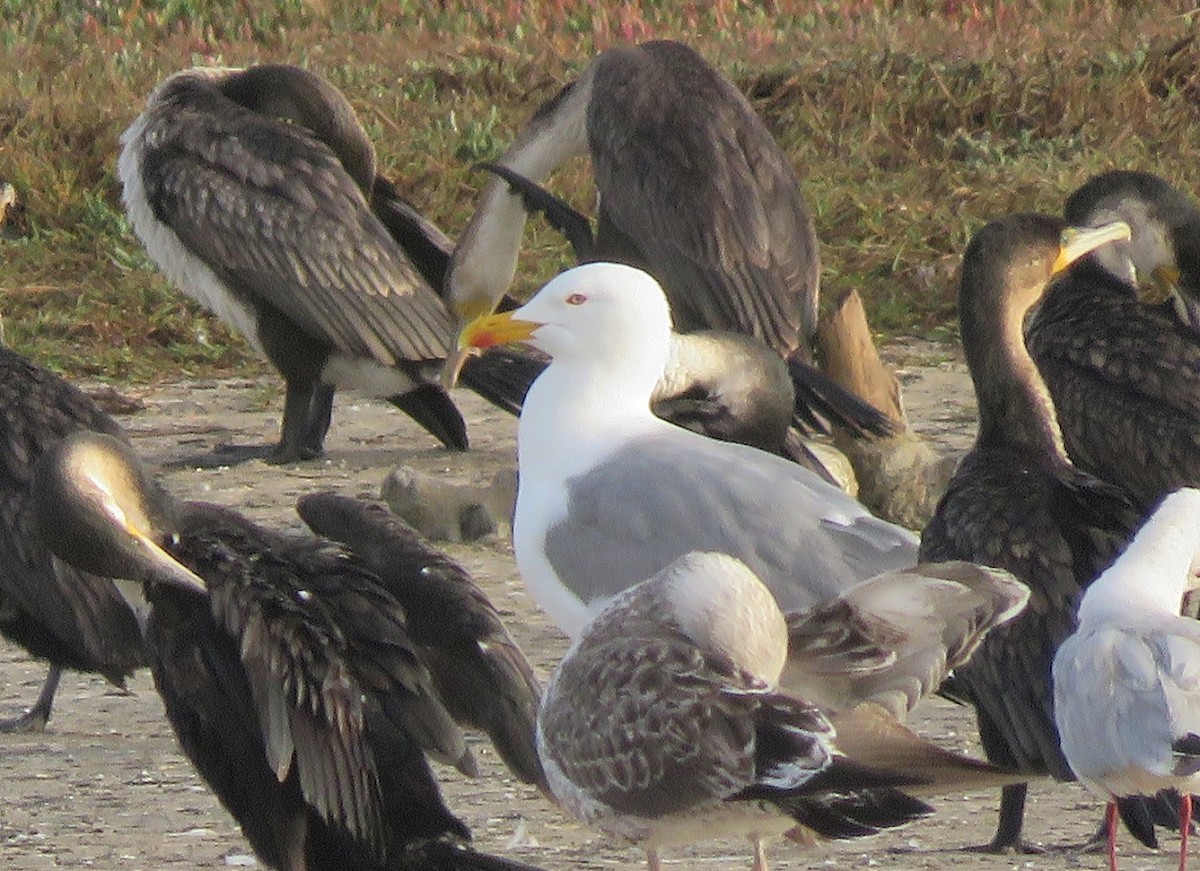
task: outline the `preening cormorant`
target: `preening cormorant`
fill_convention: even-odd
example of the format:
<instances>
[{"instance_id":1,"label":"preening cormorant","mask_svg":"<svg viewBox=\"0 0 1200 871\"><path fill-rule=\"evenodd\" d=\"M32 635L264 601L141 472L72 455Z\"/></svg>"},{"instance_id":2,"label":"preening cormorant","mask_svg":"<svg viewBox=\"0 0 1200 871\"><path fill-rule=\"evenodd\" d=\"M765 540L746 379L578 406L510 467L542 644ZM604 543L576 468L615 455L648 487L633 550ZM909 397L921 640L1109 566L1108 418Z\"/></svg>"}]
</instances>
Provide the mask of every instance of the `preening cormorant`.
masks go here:
<instances>
[{"instance_id":1,"label":"preening cormorant","mask_svg":"<svg viewBox=\"0 0 1200 871\"><path fill-rule=\"evenodd\" d=\"M155 682L182 748L239 824L255 852L267 866L288 871L430 869L528 869L524 865L471 851L466 826L444 805L428 756L473 773L475 764L443 694L480 691L478 683L452 674L435 678L425 663L421 642L409 627L410 615L373 571L339 545L310 536L286 536L258 526L229 509L205 503L178 503L148 477L129 447L109 437L84 432L63 441L43 457L33 489L40 532L59 556L97 572L139 580L150 609L144 619ZM468 625L472 608L486 620L495 616L482 597L456 597L454 619ZM519 711L531 742L533 718ZM497 654L507 663L520 654L514 648ZM440 584L436 570L426 573L429 583ZM433 644L452 660L455 652Z\"/></svg>"},{"instance_id":2,"label":"preening cormorant","mask_svg":"<svg viewBox=\"0 0 1200 871\"><path fill-rule=\"evenodd\" d=\"M36 532L29 496L33 467L40 456L66 435L85 428L123 439L120 426L77 388L0 343L0 633L51 665L37 702L17 719L0 721L0 731L40 731L47 722L63 668L99 673L118 687L147 660L136 618L110 579L81 572L53 558Z\"/></svg>"},{"instance_id":3,"label":"preening cormorant","mask_svg":"<svg viewBox=\"0 0 1200 871\"><path fill-rule=\"evenodd\" d=\"M135 232L172 283L239 331L271 361L285 379L286 393L280 441L267 458L284 463L321 454L336 388L348 385L385 398L411 416L449 449L466 449L469 439L460 413L437 379L453 339L452 319L438 292L445 267L444 239L376 173L374 150L347 99L329 83L300 67L261 64L244 69L194 68L169 76L151 94L146 108L125 132L118 166L126 209ZM473 361L463 374L463 381L497 404L515 412L528 381L512 371L513 359Z\"/></svg>"},{"instance_id":4,"label":"preening cormorant","mask_svg":"<svg viewBox=\"0 0 1200 871\"><path fill-rule=\"evenodd\" d=\"M1073 630L1078 594L1118 555L1142 517L1125 492L1074 467L1065 455L1049 395L1025 346L1022 329L1027 312L1042 299L1048 284L1073 262L1094 249L1129 237L1129 228L1118 221L1089 229L1070 229L1056 217L1020 213L992 222L975 234L963 257L959 303L962 342L977 395L979 421L976 442L961 462L921 539L921 560L963 559L1007 569L1032 589L1032 601L1022 616L990 633L968 663L957 668L948 691L976 707L981 742L990 761L1005 768L1072 780L1055 728L1050 674L1055 649ZM1003 789L998 828L988 850L1028 849L1021 838L1026 784L1014 784ZM1139 839L1152 844L1155 802L1134 799L1124 803L1124 816Z\"/></svg>"},{"instance_id":5,"label":"preening cormorant","mask_svg":"<svg viewBox=\"0 0 1200 871\"><path fill-rule=\"evenodd\" d=\"M1182 486L1200 486L1200 331L1194 315L1200 283L1200 209L1190 198L1161 178L1145 172L1111 171L1092 178L1067 199L1064 216L1069 223L1088 226L1119 219L1130 225L1132 240L1110 246L1075 265L1052 289L1028 327L1027 343L1058 409L1065 447L1074 464L1129 491L1146 512L1165 494ZM1146 293L1157 291L1157 303L1146 301Z\"/></svg>"},{"instance_id":6,"label":"preening cormorant","mask_svg":"<svg viewBox=\"0 0 1200 871\"><path fill-rule=\"evenodd\" d=\"M762 340L788 362L802 413L796 420L805 429L825 414L859 431L891 432L889 419L812 367L811 342L816 331L820 257L813 222L790 162L744 96L688 45L664 40L608 49L593 60L574 81L540 107L496 165L536 184L572 156L590 154L599 200L599 221L591 259L621 262L644 269L660 281L668 296L675 327L681 334L706 329L742 332ZM461 325L493 309L513 278L526 212L524 200L508 190L508 181L496 178L485 187L475 213L455 248L447 281L448 301ZM569 238L578 246L585 238L576 221ZM807 405L815 392L820 408Z\"/></svg>"}]
</instances>

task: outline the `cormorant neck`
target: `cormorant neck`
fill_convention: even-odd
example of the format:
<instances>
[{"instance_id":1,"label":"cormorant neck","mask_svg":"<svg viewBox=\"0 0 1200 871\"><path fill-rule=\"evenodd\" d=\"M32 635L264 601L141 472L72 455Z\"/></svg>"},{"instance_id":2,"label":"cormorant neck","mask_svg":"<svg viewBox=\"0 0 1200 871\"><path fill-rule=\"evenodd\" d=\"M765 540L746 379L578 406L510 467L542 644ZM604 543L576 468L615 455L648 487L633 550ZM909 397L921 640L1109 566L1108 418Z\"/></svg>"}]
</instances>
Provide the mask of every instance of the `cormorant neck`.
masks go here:
<instances>
[{"instance_id":1,"label":"cormorant neck","mask_svg":"<svg viewBox=\"0 0 1200 871\"><path fill-rule=\"evenodd\" d=\"M482 314L485 302L494 308L515 276L518 252L527 216L520 195L512 192L505 180L493 175L481 195L479 205L459 240L447 276L447 298L460 315L469 319ZM557 97L552 106L543 107L500 159L500 163L537 184L564 162L587 151L586 117L588 104L591 98L592 76L590 66L579 79Z\"/></svg>"},{"instance_id":2,"label":"cormorant neck","mask_svg":"<svg viewBox=\"0 0 1200 871\"><path fill-rule=\"evenodd\" d=\"M1013 293L988 291L971 295L970 303L961 313L964 347L978 402L979 429L976 444L1018 448L1053 464L1068 462L1054 407L1047 388L1024 343L1024 320L1029 307L1013 304Z\"/></svg>"}]
</instances>

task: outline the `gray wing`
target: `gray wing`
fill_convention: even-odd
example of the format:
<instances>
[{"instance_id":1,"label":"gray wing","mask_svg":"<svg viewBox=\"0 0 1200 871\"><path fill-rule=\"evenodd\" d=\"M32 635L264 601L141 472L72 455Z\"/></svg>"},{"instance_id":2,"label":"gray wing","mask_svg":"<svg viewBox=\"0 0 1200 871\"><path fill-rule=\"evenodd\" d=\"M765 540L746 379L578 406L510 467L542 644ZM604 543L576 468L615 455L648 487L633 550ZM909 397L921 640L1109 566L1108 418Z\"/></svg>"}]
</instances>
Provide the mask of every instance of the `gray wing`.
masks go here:
<instances>
[{"instance_id":1,"label":"gray wing","mask_svg":"<svg viewBox=\"0 0 1200 871\"><path fill-rule=\"evenodd\" d=\"M813 473L776 456L747 447L714 441L680 429L663 427L657 434L629 441L606 461L586 474L567 480L568 512L547 530L544 546L551 565L560 579L586 602L607 598L653 575L689 551L718 551L740 558L764 581L785 613L837 595L853 583L885 571L914 565L916 561L916 537L906 530L872 516L863 506Z\"/></svg>"},{"instance_id":2,"label":"gray wing","mask_svg":"<svg viewBox=\"0 0 1200 871\"><path fill-rule=\"evenodd\" d=\"M257 115L212 91L197 89L148 109L147 123L138 143L143 150L142 173L146 196L157 218L173 230L185 246L226 282L276 307L305 331L342 352L394 365L397 361L444 358L452 332L449 316L437 294L427 286L373 213L365 197L329 148L298 126Z\"/></svg>"},{"instance_id":3,"label":"gray wing","mask_svg":"<svg viewBox=\"0 0 1200 871\"><path fill-rule=\"evenodd\" d=\"M757 336L786 356L807 343L815 330L819 264L814 226L790 163L743 95L690 49L675 42L653 42L637 47L610 50L597 59L587 126L601 208L598 246L601 253L639 251L643 267L658 278L668 293L676 326L682 332L706 328L735 330Z\"/></svg>"},{"instance_id":4,"label":"gray wing","mask_svg":"<svg viewBox=\"0 0 1200 871\"><path fill-rule=\"evenodd\" d=\"M780 685L828 710L843 710L869 701L882 706L898 719L903 719L918 701L936 689L952 669L968 660L990 629L1016 616L1028 600L1029 590L1009 573L964 562L921 564L910 570L888 572L858 584L836 598L788 615L789 641L788 659Z\"/></svg>"},{"instance_id":5,"label":"gray wing","mask_svg":"<svg viewBox=\"0 0 1200 871\"><path fill-rule=\"evenodd\" d=\"M1075 634L1062 644L1056 657L1053 671L1056 717L1064 753L1079 778L1094 781L1132 766L1163 774L1189 775L1200 769L1194 750L1200 736L1200 627L1190 620L1181 619L1165 628L1161 621L1123 628L1107 627ZM1178 744L1191 747L1190 753L1173 752Z\"/></svg>"}]
</instances>

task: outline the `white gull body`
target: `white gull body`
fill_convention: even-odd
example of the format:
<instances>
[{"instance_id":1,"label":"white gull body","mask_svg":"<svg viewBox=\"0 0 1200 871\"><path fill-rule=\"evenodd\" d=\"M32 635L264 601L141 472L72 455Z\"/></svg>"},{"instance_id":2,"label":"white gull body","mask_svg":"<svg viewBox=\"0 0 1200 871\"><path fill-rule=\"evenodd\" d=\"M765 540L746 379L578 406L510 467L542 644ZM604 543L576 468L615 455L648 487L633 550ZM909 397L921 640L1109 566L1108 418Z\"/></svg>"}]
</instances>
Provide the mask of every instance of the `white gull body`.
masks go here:
<instances>
[{"instance_id":1,"label":"white gull body","mask_svg":"<svg viewBox=\"0 0 1200 871\"><path fill-rule=\"evenodd\" d=\"M593 263L571 269L549 282L529 303L499 319L531 326L530 343L553 358L527 394L517 434L520 481L514 524L514 547L520 571L533 597L563 631L572 636L614 595L655 574L681 555L695 550L725 552L742 560L769 587L783 611L797 610L832 597L853 584L877 574L916 564L917 538L909 531L874 517L864 506L811 472L781 458L745 446L714 441L657 419L650 410L650 396L667 363L672 320L660 285L643 271L620 264Z\"/></svg>"},{"instance_id":2,"label":"white gull body","mask_svg":"<svg viewBox=\"0 0 1200 871\"><path fill-rule=\"evenodd\" d=\"M1200 490L1187 488L1168 495L1117 560L1088 587L1080 603L1077 630L1058 648L1053 667L1055 714L1065 757L1082 784L1109 802L1110 816L1117 796L1152 795L1162 789L1177 788L1185 797L1180 815L1190 817L1189 794L1200 789L1200 622L1180 615L1181 601L1200 573ZM1110 826L1110 861L1115 869L1115 847ZM1186 826L1180 859L1182 869L1186 854Z\"/></svg>"}]
</instances>

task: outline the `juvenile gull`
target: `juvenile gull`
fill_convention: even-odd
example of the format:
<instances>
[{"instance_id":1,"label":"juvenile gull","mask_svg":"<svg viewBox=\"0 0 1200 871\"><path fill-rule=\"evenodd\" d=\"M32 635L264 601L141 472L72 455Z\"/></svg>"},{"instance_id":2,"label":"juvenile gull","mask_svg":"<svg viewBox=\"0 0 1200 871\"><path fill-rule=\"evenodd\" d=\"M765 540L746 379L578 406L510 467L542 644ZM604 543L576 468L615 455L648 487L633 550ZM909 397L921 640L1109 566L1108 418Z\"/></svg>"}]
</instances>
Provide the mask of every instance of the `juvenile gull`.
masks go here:
<instances>
[{"instance_id":1,"label":"juvenile gull","mask_svg":"<svg viewBox=\"0 0 1200 871\"><path fill-rule=\"evenodd\" d=\"M480 348L524 339L553 359L528 392L518 427L519 486L514 527L514 548L521 573L534 598L564 632L574 637L603 601L658 572L675 559L693 550L721 551L740 558L766 584L786 612L832 597L852 584L888 570L912 566L916 560L916 538L911 532L872 516L865 507L812 472L780 458L746 446L715 441L659 420L650 411L650 397L665 367L670 343L671 319L661 286L644 271L620 264L596 263L570 269L547 284L530 302L515 311L479 319L463 330L463 344Z\"/></svg>"},{"instance_id":2,"label":"juvenile gull","mask_svg":"<svg viewBox=\"0 0 1200 871\"><path fill-rule=\"evenodd\" d=\"M932 809L895 788L913 782L905 776L865 767L844 757L834 745L834 728L815 705L775 691L787 652L787 626L770 593L740 561L720 553L690 553L678 559L654 577L622 593L585 627L549 681L538 720L538 746L550 788L563 807L587 824L644 847L652 871L660 868L659 849L713 837L744 835L754 843L754 869L766 871L763 840L802 825L828 837L858 837L916 819Z\"/></svg>"},{"instance_id":3,"label":"juvenile gull","mask_svg":"<svg viewBox=\"0 0 1200 871\"><path fill-rule=\"evenodd\" d=\"M1185 871L1192 793L1200 788L1200 622L1179 615L1184 592L1195 587L1200 570L1200 490L1182 489L1167 496L1118 559L1086 589L1079 606L1077 630L1058 648L1053 667L1055 714L1066 759L1082 784L1108 802L1110 869L1116 871L1116 818L1118 797L1151 794L1173 787L1183 795L1179 816L1181 835L1179 869Z\"/></svg>"}]
</instances>

